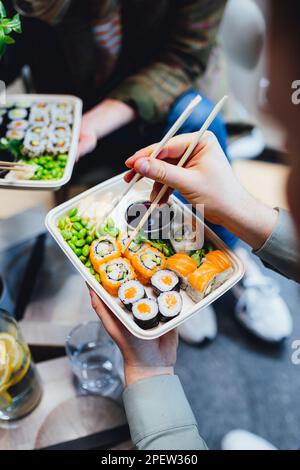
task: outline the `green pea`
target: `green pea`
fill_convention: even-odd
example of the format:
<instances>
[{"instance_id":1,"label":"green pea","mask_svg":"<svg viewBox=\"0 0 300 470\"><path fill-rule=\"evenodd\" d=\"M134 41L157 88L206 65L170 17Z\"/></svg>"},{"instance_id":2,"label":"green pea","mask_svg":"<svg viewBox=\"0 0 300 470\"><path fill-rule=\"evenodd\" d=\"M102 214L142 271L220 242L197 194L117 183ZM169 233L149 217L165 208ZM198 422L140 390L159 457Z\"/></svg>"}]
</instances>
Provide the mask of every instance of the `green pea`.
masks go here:
<instances>
[{"instance_id":1,"label":"green pea","mask_svg":"<svg viewBox=\"0 0 300 470\"><path fill-rule=\"evenodd\" d=\"M87 259L85 256L80 256L79 258L82 262L83 263L85 264Z\"/></svg>"},{"instance_id":2,"label":"green pea","mask_svg":"<svg viewBox=\"0 0 300 470\"><path fill-rule=\"evenodd\" d=\"M78 222L75 222L73 225L74 229L78 232L79 232L83 229L82 225Z\"/></svg>"},{"instance_id":3,"label":"green pea","mask_svg":"<svg viewBox=\"0 0 300 470\"><path fill-rule=\"evenodd\" d=\"M69 214L68 214L70 218L76 216L78 212L78 209L76 208L72 208L69 212Z\"/></svg>"},{"instance_id":4,"label":"green pea","mask_svg":"<svg viewBox=\"0 0 300 470\"><path fill-rule=\"evenodd\" d=\"M78 239L75 244L76 247L78 247L82 248L85 244L85 240L81 239Z\"/></svg>"},{"instance_id":5,"label":"green pea","mask_svg":"<svg viewBox=\"0 0 300 470\"><path fill-rule=\"evenodd\" d=\"M85 238L87 234L87 231L84 227L81 231L80 229L79 235L81 238Z\"/></svg>"},{"instance_id":6,"label":"green pea","mask_svg":"<svg viewBox=\"0 0 300 470\"><path fill-rule=\"evenodd\" d=\"M96 270L95 272L94 268L91 267L90 269L90 273L93 275L97 274L96 273Z\"/></svg>"},{"instance_id":7,"label":"green pea","mask_svg":"<svg viewBox=\"0 0 300 470\"><path fill-rule=\"evenodd\" d=\"M90 261L89 259L85 264L85 265L87 268L91 268L92 266L91 262Z\"/></svg>"},{"instance_id":8,"label":"green pea","mask_svg":"<svg viewBox=\"0 0 300 470\"><path fill-rule=\"evenodd\" d=\"M94 276L97 281L100 282L100 277L98 273L96 274L94 275L96 276Z\"/></svg>"}]
</instances>

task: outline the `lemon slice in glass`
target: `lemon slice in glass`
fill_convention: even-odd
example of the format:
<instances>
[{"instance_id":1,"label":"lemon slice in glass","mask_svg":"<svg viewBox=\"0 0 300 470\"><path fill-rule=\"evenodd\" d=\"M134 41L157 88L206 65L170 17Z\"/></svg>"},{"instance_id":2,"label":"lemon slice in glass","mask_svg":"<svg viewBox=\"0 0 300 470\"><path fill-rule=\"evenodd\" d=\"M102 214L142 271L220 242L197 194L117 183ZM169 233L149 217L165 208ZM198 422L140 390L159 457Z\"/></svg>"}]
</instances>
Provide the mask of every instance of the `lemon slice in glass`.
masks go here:
<instances>
[{"instance_id":1,"label":"lemon slice in glass","mask_svg":"<svg viewBox=\"0 0 300 470\"><path fill-rule=\"evenodd\" d=\"M13 371L17 371L21 366L24 359L24 353L23 349L20 344L13 336L8 333L6 333L2 332L1 334L0 332L0 343L5 343L7 353L9 356L11 364L11 367Z\"/></svg>"}]
</instances>

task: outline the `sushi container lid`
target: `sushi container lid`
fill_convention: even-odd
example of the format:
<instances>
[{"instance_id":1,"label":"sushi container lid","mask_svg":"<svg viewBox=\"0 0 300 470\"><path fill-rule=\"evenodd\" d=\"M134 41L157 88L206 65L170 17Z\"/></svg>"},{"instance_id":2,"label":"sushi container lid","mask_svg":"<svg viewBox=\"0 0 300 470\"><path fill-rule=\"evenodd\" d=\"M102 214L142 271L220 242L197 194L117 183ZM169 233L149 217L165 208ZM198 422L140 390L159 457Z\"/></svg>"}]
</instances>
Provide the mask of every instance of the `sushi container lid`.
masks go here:
<instances>
[{"instance_id":1,"label":"sushi container lid","mask_svg":"<svg viewBox=\"0 0 300 470\"><path fill-rule=\"evenodd\" d=\"M94 277L79 259L62 237L57 225L58 220L62 217L66 216L70 209L78 206L81 201L88 197L100 197L108 193L118 194L124 187L123 175L119 175L84 192L51 210L48 214L45 221L47 229L77 270L85 280L117 317L133 335L141 339L150 340L160 337L181 324L222 296L238 282L240 281L244 274L244 267L241 261L224 243L212 230L205 225L201 219L196 216L198 222L205 226L205 234L206 240L212 243L216 249L219 249L226 253L232 263L233 269L233 274L224 284L208 295L199 303L195 303L190 300L188 307L184 307L179 316L166 323L161 323L156 327L150 330L143 330L135 323L131 315L123 309L118 298L113 297L98 283ZM177 208L185 211L189 210L177 197L171 196L170 200ZM150 192L152 185L150 180L144 179L138 184L144 195L146 186ZM139 189L132 197L132 202L140 200ZM117 224L119 227L119 218ZM187 296L185 292L183 296Z\"/></svg>"},{"instance_id":2,"label":"sushi container lid","mask_svg":"<svg viewBox=\"0 0 300 470\"><path fill-rule=\"evenodd\" d=\"M82 113L82 101L80 98L70 95L25 94L16 94L6 96L10 103L29 102L33 104L37 102L44 102L48 104L61 103L67 103L72 105L74 111L73 114L73 125L70 150L69 149L68 158L63 177L57 180L42 180L38 181L30 180L19 180L13 181L0 178L0 188L15 189L44 190L57 190L69 182L71 178L77 155L78 144L80 132Z\"/></svg>"}]
</instances>

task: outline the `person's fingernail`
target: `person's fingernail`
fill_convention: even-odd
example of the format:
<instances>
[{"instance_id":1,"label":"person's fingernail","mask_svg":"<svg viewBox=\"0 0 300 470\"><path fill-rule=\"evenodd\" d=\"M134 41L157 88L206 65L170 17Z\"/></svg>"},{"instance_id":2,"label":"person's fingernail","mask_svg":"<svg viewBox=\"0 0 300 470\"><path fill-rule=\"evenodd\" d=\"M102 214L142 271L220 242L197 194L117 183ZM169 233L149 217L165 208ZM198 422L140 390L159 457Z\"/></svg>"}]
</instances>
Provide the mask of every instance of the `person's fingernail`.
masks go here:
<instances>
[{"instance_id":1,"label":"person's fingernail","mask_svg":"<svg viewBox=\"0 0 300 470\"><path fill-rule=\"evenodd\" d=\"M143 160L139 160L137 164L138 172L146 176L150 169L150 165L148 160L146 159L141 159Z\"/></svg>"}]
</instances>

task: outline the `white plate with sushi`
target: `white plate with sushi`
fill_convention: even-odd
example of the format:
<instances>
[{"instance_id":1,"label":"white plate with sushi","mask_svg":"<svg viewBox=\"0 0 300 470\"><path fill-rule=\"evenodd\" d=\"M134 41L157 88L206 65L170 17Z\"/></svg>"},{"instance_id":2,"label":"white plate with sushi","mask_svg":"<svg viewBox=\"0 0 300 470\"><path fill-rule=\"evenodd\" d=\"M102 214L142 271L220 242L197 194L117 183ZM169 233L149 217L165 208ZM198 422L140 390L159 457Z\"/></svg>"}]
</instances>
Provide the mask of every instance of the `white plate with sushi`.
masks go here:
<instances>
[{"instance_id":1,"label":"white plate with sushi","mask_svg":"<svg viewBox=\"0 0 300 470\"><path fill-rule=\"evenodd\" d=\"M0 187L30 189L58 189L64 185L70 180L76 159L81 124L82 108L82 102L79 98L68 95L50 95L21 94L19 95L7 95L7 104L0 107L0 160L15 161L27 164L23 171L0 171Z\"/></svg>"},{"instance_id":2,"label":"white plate with sushi","mask_svg":"<svg viewBox=\"0 0 300 470\"><path fill-rule=\"evenodd\" d=\"M182 214L188 215L197 234L204 233L203 238L199 238L197 246L187 244L183 230L180 237L174 234L168 239L163 237L149 240L147 234L141 233L123 254L123 249L132 225L128 209L148 200L152 186L151 181L144 179L137 183L116 209L112 210L109 218L103 220L111 206L114 195L119 193L124 187L123 175L119 175L81 194L50 211L46 219L46 227L69 259L87 282L119 319L135 336L147 340L158 338L179 325L220 297L240 280L244 273L243 265L237 257L203 222L199 216L194 214L176 196L171 196L169 204L173 218L170 225L175 221L181 220Z\"/></svg>"}]
</instances>

